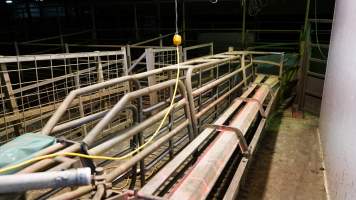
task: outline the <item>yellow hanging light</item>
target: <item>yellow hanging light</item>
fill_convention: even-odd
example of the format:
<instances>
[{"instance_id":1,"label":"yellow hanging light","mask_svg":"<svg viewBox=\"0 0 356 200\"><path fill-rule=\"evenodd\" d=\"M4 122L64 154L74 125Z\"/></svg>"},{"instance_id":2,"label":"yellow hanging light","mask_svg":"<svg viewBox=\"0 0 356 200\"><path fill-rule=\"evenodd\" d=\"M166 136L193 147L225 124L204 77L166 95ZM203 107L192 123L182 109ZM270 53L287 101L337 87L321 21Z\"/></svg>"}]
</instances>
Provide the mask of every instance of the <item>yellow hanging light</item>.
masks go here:
<instances>
[{"instance_id":1,"label":"yellow hanging light","mask_svg":"<svg viewBox=\"0 0 356 200\"><path fill-rule=\"evenodd\" d=\"M182 38L179 34L175 34L173 38L173 44L176 46L178 46L182 44Z\"/></svg>"}]
</instances>

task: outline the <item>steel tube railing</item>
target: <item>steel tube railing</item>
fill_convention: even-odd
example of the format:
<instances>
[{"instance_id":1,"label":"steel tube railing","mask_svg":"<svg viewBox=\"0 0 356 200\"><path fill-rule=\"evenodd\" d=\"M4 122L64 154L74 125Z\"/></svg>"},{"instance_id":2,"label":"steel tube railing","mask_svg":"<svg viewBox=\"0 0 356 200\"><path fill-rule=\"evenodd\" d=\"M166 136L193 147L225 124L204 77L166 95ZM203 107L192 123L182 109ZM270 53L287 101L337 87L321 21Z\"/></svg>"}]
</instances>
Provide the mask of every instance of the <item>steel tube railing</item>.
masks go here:
<instances>
[{"instance_id":1,"label":"steel tube railing","mask_svg":"<svg viewBox=\"0 0 356 200\"><path fill-rule=\"evenodd\" d=\"M283 63L272 62L260 60L255 61L252 55L266 55L270 54L283 55L279 53L263 52L232 52L219 54L181 63L180 67L184 74L179 82L179 89L181 96L176 98L175 108L179 108L183 107L185 116L181 122L176 122L177 126L173 126L173 120L161 132L169 130L165 134L161 134L159 138L108 174L108 178L109 182L126 172L135 165L185 129L187 129L190 140L198 136L198 120L205 114L214 108L215 118L218 111L217 105L225 101L229 101L230 97L253 77L253 74L244 76L240 82L236 83L233 81L249 68L253 69L253 65L262 63L277 66L283 65ZM102 119L89 132L84 141L92 147L89 151L89 154L96 155L104 153L116 145L132 137L135 137L146 129L159 121L167 111L167 108L156 113L140 123L133 126L116 136L105 141L101 141L96 144L94 142L97 138L98 134L102 132L118 114L131 102L138 97L141 101L139 104L140 116L142 113L142 96L174 86L176 80L170 80L130 92L121 97L112 109L103 111L72 121L63 124L57 125L75 98L94 92L125 82L136 82L139 80L165 72L173 72L178 69L176 64L171 66L152 70L144 73L126 76L109 80L104 82L74 90L67 96L42 130L42 134L50 134L79 126L95 120ZM193 86L194 81L193 77L198 74L202 78L201 74L210 70L216 70L219 72L218 68L223 65L231 65L236 64L244 62L248 63L240 68L236 67L227 73L220 75L219 74L211 80L205 81L204 85L200 82L198 86ZM32 172L47 169L61 159L59 158L48 159L40 161L20 171L20 173ZM87 193L94 189L92 185L87 187L82 187L75 191L63 194L54 199L75 198ZM199 101L202 105L195 106L195 98L209 91L215 91L213 88L218 88L213 98L209 100ZM80 145L75 143L57 152L76 152L80 150ZM167 105L168 100L164 100L163 104L155 107L155 104L149 108L149 112L153 111L162 106ZM218 86L226 84L227 89L219 90L224 93L219 93ZM156 158L158 161L170 153L164 153ZM71 165L63 165L64 169ZM243 56L248 58L239 60ZM152 163L158 163L155 159ZM214 116L208 119L214 119ZM195 109L199 106L199 110Z\"/></svg>"}]
</instances>

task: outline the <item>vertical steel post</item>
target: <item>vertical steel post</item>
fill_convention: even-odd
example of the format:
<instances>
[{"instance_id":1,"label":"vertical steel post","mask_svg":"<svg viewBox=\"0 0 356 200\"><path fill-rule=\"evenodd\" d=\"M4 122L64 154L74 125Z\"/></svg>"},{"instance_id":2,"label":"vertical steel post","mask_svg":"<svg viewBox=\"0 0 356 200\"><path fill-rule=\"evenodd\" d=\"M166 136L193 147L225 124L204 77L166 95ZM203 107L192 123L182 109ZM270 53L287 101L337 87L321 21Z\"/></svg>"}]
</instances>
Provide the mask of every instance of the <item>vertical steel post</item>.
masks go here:
<instances>
[{"instance_id":1,"label":"vertical steel post","mask_svg":"<svg viewBox=\"0 0 356 200\"><path fill-rule=\"evenodd\" d=\"M183 14L182 19L183 19L182 21L183 31L182 29L183 35L183 42L186 41L186 7L185 3L186 4L184 0L183 0L182 11L182 16Z\"/></svg>"},{"instance_id":2,"label":"vertical steel post","mask_svg":"<svg viewBox=\"0 0 356 200\"><path fill-rule=\"evenodd\" d=\"M79 112L81 117L83 118L85 116L83 102L81 96L78 97L79 105ZM80 87L80 75L78 71L75 76L75 83L76 89L79 89ZM82 128L82 130L85 136L87 135L87 127L85 123Z\"/></svg>"},{"instance_id":3,"label":"vertical steel post","mask_svg":"<svg viewBox=\"0 0 356 200\"><path fill-rule=\"evenodd\" d=\"M214 43L212 41L210 48L210 55L214 55Z\"/></svg>"},{"instance_id":4,"label":"vertical steel post","mask_svg":"<svg viewBox=\"0 0 356 200\"><path fill-rule=\"evenodd\" d=\"M123 58L126 59L127 66L126 67L125 75L128 75L129 74L128 69L131 68L132 63L131 56L131 49L130 45L126 45L125 50L126 54L127 55Z\"/></svg>"},{"instance_id":5,"label":"vertical steel post","mask_svg":"<svg viewBox=\"0 0 356 200\"><path fill-rule=\"evenodd\" d=\"M246 44L246 40L245 36L246 38L245 32L246 34L246 0L242 0L242 6L243 12L242 25L241 40L242 49L244 49Z\"/></svg>"},{"instance_id":6,"label":"vertical steel post","mask_svg":"<svg viewBox=\"0 0 356 200\"><path fill-rule=\"evenodd\" d=\"M156 7L157 11L157 32L160 33L161 33L161 7L160 2L159 0L155 0Z\"/></svg>"},{"instance_id":7,"label":"vertical steel post","mask_svg":"<svg viewBox=\"0 0 356 200\"><path fill-rule=\"evenodd\" d=\"M135 3L134 5L134 25L136 40L138 41L140 39L139 35L138 24L137 9L137 7Z\"/></svg>"},{"instance_id":8,"label":"vertical steel post","mask_svg":"<svg viewBox=\"0 0 356 200\"><path fill-rule=\"evenodd\" d=\"M97 34L96 25L95 8L94 1L91 1L91 14L92 30L92 39L95 40L97 39Z\"/></svg>"},{"instance_id":9,"label":"vertical steel post","mask_svg":"<svg viewBox=\"0 0 356 200\"><path fill-rule=\"evenodd\" d=\"M5 82L6 88L10 102L11 108L13 112L14 116L15 114L17 119L21 118L20 117L20 114L17 103L15 95L13 90L11 81L7 68L6 64L2 63L4 64L0 64L4 82ZM15 134L20 136L22 127L21 126L21 122L18 120L17 120L13 123L17 124L14 126Z\"/></svg>"},{"instance_id":10,"label":"vertical steel post","mask_svg":"<svg viewBox=\"0 0 356 200\"><path fill-rule=\"evenodd\" d=\"M159 34L160 40L159 39L160 45L161 49L163 47L163 43L162 34Z\"/></svg>"},{"instance_id":11,"label":"vertical steel post","mask_svg":"<svg viewBox=\"0 0 356 200\"><path fill-rule=\"evenodd\" d=\"M307 1L306 4L305 16L304 27L303 36L304 38L307 30L309 17L310 4L310 0L305 0Z\"/></svg>"},{"instance_id":12,"label":"vertical steel post","mask_svg":"<svg viewBox=\"0 0 356 200\"><path fill-rule=\"evenodd\" d=\"M155 69L155 61L154 50L151 48L147 48L149 49L145 49L146 55L146 63L147 71L150 71ZM150 100L150 104L153 105L157 103L158 101L157 92L153 92L149 94ZM148 77L148 86L151 86L156 84L156 77L153 75L152 75Z\"/></svg>"},{"instance_id":13,"label":"vertical steel post","mask_svg":"<svg viewBox=\"0 0 356 200\"><path fill-rule=\"evenodd\" d=\"M18 48L18 43L16 40L14 43L15 52L18 57L20 55L19 46Z\"/></svg>"},{"instance_id":14,"label":"vertical steel post","mask_svg":"<svg viewBox=\"0 0 356 200\"><path fill-rule=\"evenodd\" d=\"M243 78L244 86L245 87L249 86L247 84L247 82L246 70L245 63L245 55L244 53L241 57L241 61L240 62L243 74Z\"/></svg>"}]
</instances>

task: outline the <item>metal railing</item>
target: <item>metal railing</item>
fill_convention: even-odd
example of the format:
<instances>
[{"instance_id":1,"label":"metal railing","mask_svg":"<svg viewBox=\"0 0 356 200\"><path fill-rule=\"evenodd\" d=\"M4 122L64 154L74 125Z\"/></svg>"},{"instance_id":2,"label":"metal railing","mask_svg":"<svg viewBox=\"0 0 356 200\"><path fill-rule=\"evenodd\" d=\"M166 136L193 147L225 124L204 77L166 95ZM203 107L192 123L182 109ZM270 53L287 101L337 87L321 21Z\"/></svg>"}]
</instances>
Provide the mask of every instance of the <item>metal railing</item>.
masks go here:
<instances>
[{"instance_id":1,"label":"metal railing","mask_svg":"<svg viewBox=\"0 0 356 200\"><path fill-rule=\"evenodd\" d=\"M185 146L200 133L202 124L212 123L231 103L255 77L258 70L258 65L264 63L273 65L283 69L283 63L274 62L254 59L255 56L272 54L267 52L228 52L200 58L181 63L180 67L182 71L179 86L179 93L176 97L175 107L159 133L148 146L124 162L116 161L108 161L98 164L114 170L108 172L106 181L111 182L115 185L124 182L124 179L130 178L131 182L127 187L134 188L136 184L136 176L140 175L141 185L143 185L151 175ZM133 151L151 138L159 122L163 117L171 100L175 80L173 75L164 81L149 85L141 85L139 80L165 73L175 73L178 65L170 65L137 74L123 76L71 91L39 133L51 135L61 133L66 130L86 126L88 133L83 140L89 145L89 153L93 155L102 154L114 156L121 156ZM125 83L135 89L114 100L111 108L66 122L61 121L76 100L94 94L99 94L103 91L110 91L114 87ZM46 159L35 163L23 169L19 173L33 172L45 170L60 170L70 168L79 161L74 158L67 158L63 159L55 158L53 159ZM106 137L101 137L102 132L119 116L128 110L131 114L125 120L132 121L127 128ZM36 155L42 155L51 152L78 152L82 146L78 143L58 143L41 151ZM151 103L144 109L142 98L152 93L165 93L170 94L164 98L158 99L158 103ZM75 196L80 196L92 190L92 185L74 190ZM62 194L59 198L66 197L74 198L72 192ZM97 121L93 126L89 126L93 121ZM272 53L282 56L284 54Z\"/></svg>"},{"instance_id":2,"label":"metal railing","mask_svg":"<svg viewBox=\"0 0 356 200\"><path fill-rule=\"evenodd\" d=\"M119 51L55 54L50 54L27 56L8 56L0 57L1 72L0 101L0 110L1 114L0 121L0 142L3 143L15 137L27 132L34 132L40 130L62 101L71 91L115 78L127 75L127 64L125 47ZM113 88L109 91L102 91L101 93L89 95L77 100L67 112L65 117L62 118L63 122L72 120L101 111L105 108L109 108L113 101L129 91L129 86L124 84ZM69 139L79 138L85 135L86 131L79 130L75 131L72 129L71 136L67 135Z\"/></svg>"}]
</instances>

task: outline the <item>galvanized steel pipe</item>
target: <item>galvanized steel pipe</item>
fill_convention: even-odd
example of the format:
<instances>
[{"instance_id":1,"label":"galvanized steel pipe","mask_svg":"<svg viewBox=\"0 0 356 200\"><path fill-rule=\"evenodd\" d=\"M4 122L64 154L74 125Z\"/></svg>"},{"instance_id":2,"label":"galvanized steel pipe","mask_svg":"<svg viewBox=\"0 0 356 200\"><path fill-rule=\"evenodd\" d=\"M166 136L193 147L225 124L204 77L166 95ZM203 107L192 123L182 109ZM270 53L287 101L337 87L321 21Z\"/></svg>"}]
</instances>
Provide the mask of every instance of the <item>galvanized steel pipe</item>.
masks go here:
<instances>
[{"instance_id":1,"label":"galvanized steel pipe","mask_svg":"<svg viewBox=\"0 0 356 200\"><path fill-rule=\"evenodd\" d=\"M91 184L92 177L90 168L81 168L77 169L73 169L65 171L49 172L42 172L27 174L20 174L8 175L0 176L0 193L7 193L24 192L30 190L67 187L87 185Z\"/></svg>"}]
</instances>

